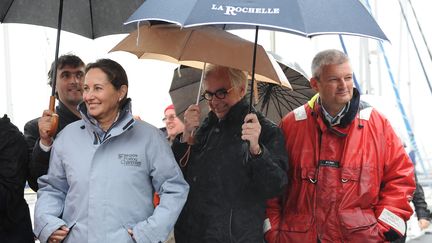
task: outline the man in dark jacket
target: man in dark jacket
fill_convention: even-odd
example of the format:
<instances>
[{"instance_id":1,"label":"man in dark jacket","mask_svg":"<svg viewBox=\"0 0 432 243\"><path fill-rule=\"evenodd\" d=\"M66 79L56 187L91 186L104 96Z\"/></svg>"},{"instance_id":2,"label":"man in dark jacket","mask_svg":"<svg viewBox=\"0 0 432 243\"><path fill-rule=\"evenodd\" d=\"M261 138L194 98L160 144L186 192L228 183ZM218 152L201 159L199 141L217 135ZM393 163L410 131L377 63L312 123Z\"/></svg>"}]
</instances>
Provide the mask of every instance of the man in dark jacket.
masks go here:
<instances>
[{"instance_id":1,"label":"man in dark jacket","mask_svg":"<svg viewBox=\"0 0 432 243\"><path fill-rule=\"evenodd\" d=\"M203 84L205 92L203 96L208 102L210 109L208 116L200 126L200 111L198 105L191 105L184 114L185 132L173 142L173 151L183 170L185 178L190 186L189 196L175 227L175 237L177 243L233 242L239 243L262 242L266 199L280 194L286 184L287 179L284 171L287 161L287 156L284 150L284 141L281 131L275 124L268 120L259 113L249 113L248 103L244 97L247 90L247 76L245 72L220 66L210 66L206 71ZM189 147L184 141L191 143L190 137L194 129L194 143Z\"/></svg>"},{"instance_id":2,"label":"man in dark jacket","mask_svg":"<svg viewBox=\"0 0 432 243\"><path fill-rule=\"evenodd\" d=\"M59 117L58 129L56 134L62 130L67 125L80 119L80 115L76 108L78 104L82 101L82 87L84 79L84 72L85 64L80 58L74 55L68 54L58 58L56 85L56 98L60 101L56 109L56 113ZM30 157L29 166L29 176L28 181L29 185L34 191L38 191L37 179L41 176L46 174L48 170L51 147L54 137L49 136L48 132L51 126L51 116L54 114L48 110L44 110L42 117L34 119L26 123L24 129L24 133L27 144ZM50 71L48 72L49 84L52 85L52 75L56 64L53 61Z\"/></svg>"},{"instance_id":3,"label":"man in dark jacket","mask_svg":"<svg viewBox=\"0 0 432 243\"><path fill-rule=\"evenodd\" d=\"M412 201L414 205L415 213L416 211L416 216L418 220L418 224L420 228L420 230L424 230L428 228L432 219L432 215L429 209L428 210L428 205L425 199L424 191L422 185L418 183L418 181L416 173L414 173L416 185L416 189L415 189ZM414 150L411 150L408 154L415 167L416 161L416 159ZM406 234L405 236L395 241L392 242L396 243L402 243L406 242ZM405 143L404 146L406 146Z\"/></svg>"},{"instance_id":4,"label":"man in dark jacket","mask_svg":"<svg viewBox=\"0 0 432 243\"><path fill-rule=\"evenodd\" d=\"M24 198L24 189L26 180L28 157L25 140L21 132L10 121L6 115L0 119L0 242L17 243L21 243L34 242L29 208Z\"/></svg>"}]
</instances>

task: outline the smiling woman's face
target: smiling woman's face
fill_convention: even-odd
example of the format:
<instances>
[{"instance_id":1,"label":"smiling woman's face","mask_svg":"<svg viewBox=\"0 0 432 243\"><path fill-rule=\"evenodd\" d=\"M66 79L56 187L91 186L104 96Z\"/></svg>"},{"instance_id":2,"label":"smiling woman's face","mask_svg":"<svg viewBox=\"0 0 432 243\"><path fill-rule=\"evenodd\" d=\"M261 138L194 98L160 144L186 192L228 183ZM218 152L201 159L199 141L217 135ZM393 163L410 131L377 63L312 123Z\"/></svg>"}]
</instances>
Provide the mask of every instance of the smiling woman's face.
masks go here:
<instances>
[{"instance_id":1,"label":"smiling woman's face","mask_svg":"<svg viewBox=\"0 0 432 243\"><path fill-rule=\"evenodd\" d=\"M88 111L90 115L100 122L103 121L110 120L114 121L119 109L119 101L125 96L123 89L116 90L112 83L108 79L107 75L99 68L92 68L86 73L85 77L83 99L86 105Z\"/></svg>"}]
</instances>

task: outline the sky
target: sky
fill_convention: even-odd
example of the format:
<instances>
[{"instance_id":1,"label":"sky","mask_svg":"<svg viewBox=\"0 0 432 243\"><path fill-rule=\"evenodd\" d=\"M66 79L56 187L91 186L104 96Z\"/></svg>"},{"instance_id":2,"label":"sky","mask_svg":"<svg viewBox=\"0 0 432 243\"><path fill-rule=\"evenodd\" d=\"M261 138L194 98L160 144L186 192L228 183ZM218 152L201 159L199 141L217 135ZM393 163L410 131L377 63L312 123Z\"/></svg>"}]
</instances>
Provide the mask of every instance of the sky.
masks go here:
<instances>
[{"instance_id":1,"label":"sky","mask_svg":"<svg viewBox=\"0 0 432 243\"><path fill-rule=\"evenodd\" d=\"M47 71L54 57L56 34L54 29L30 25L14 24L0 24L0 112L8 114L16 125L22 130L26 122L41 115L43 110L48 108L50 88L47 84ZM385 53L390 62L391 71L397 85L405 109L416 137L419 148L425 160L432 159L432 143L427 108L432 101L432 94L429 89L401 14L398 0L370 0L373 15L391 42L383 42ZM107 36L92 40L66 32L61 34L60 54L71 53L78 55L87 63L92 62L99 58L111 58L119 62L127 71L130 84L129 95L132 99L133 111L134 115L138 115L144 120L158 127L162 126L163 109L171 103L168 92L175 64L152 60L139 60L134 55L122 52L107 53L126 35ZM406 140L406 130L403 124L383 56L376 40L344 36L348 54L351 58L354 71L364 93L375 95L373 102L391 120L400 136ZM297 62L310 75L310 63L313 57L318 51L329 48L342 49L338 36L324 36L308 39L290 34L277 32L275 36L275 52L287 60ZM432 45L432 30L430 12L432 5L431 1L421 0L411 0L427 41ZM420 35L407 0L402 0L409 23L416 40L428 74L432 79L432 64ZM267 50L271 50L271 32L260 30L259 41ZM253 41L254 31L232 31L236 34Z\"/></svg>"}]
</instances>

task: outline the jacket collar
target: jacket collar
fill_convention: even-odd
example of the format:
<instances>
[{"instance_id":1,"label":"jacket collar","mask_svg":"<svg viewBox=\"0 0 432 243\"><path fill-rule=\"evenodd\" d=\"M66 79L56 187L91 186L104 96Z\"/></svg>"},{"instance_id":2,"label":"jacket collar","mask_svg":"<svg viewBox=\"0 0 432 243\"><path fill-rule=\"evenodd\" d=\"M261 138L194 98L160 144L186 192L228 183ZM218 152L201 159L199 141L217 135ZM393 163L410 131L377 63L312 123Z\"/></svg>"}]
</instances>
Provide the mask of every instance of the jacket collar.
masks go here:
<instances>
[{"instance_id":1,"label":"jacket collar","mask_svg":"<svg viewBox=\"0 0 432 243\"><path fill-rule=\"evenodd\" d=\"M210 111L208 117L209 123L212 124L219 122L222 124L228 123L226 124L239 123L243 123L244 118L249 112L249 105L245 96L238 102L232 106L224 118L224 119L219 120L219 119L213 111ZM252 108L252 112L256 112L254 108Z\"/></svg>"},{"instance_id":2,"label":"jacket collar","mask_svg":"<svg viewBox=\"0 0 432 243\"><path fill-rule=\"evenodd\" d=\"M56 107L56 113L60 116L64 118L69 121L75 121L80 119L80 117L79 117L70 110L69 109L66 105L59 100L58 99L58 104ZM78 107L77 108L78 110Z\"/></svg>"},{"instance_id":3,"label":"jacket collar","mask_svg":"<svg viewBox=\"0 0 432 243\"><path fill-rule=\"evenodd\" d=\"M359 110L360 100L360 95L359 91L355 88L353 88L353 96L350 102L349 108L341 119L339 124L338 126L342 127L346 127L355 119L356 115ZM308 103L309 106L316 112L322 116L323 116L323 121L327 124L325 125L330 126L328 122L325 118L323 113L322 108L318 101L319 94L318 94L311 98L311 99Z\"/></svg>"},{"instance_id":4,"label":"jacket collar","mask_svg":"<svg viewBox=\"0 0 432 243\"><path fill-rule=\"evenodd\" d=\"M124 105L120 109L118 117L111 126L106 132L102 130L98 123L96 119L89 114L86 107L85 102L81 102L79 106L79 110L81 114L83 120L86 124L88 128L92 131L95 137L95 141L94 144L102 143L106 140L111 137L117 136L132 127L135 122L131 113L131 100L132 99L128 98Z\"/></svg>"}]
</instances>

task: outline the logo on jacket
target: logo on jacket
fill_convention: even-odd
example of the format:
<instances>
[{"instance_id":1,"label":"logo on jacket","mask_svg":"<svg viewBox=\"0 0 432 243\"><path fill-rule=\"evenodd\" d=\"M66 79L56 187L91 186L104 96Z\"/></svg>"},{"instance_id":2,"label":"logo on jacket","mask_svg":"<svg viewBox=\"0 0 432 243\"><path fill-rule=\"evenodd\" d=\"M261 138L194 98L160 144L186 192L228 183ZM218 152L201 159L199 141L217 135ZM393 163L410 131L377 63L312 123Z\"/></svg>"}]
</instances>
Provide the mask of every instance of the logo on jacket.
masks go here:
<instances>
[{"instance_id":1,"label":"logo on jacket","mask_svg":"<svg viewBox=\"0 0 432 243\"><path fill-rule=\"evenodd\" d=\"M141 160L140 162L137 154L119 154L118 157L119 158L122 165L127 166L134 166L138 167L141 166Z\"/></svg>"}]
</instances>

